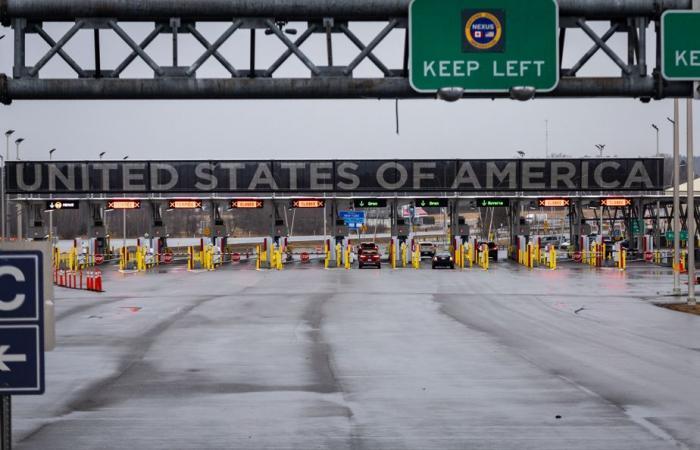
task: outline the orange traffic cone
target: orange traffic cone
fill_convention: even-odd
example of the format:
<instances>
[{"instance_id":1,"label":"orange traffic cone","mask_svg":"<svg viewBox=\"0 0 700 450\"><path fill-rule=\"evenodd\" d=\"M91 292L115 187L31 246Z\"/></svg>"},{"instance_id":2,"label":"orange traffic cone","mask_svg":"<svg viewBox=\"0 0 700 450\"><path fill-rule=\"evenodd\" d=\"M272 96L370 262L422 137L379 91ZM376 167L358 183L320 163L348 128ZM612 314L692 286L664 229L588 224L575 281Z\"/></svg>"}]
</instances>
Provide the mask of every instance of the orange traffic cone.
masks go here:
<instances>
[{"instance_id":1,"label":"orange traffic cone","mask_svg":"<svg viewBox=\"0 0 700 450\"><path fill-rule=\"evenodd\" d=\"M102 275L101 271L97 270L95 274L95 281L94 285L95 291L100 292L102 292Z\"/></svg>"}]
</instances>

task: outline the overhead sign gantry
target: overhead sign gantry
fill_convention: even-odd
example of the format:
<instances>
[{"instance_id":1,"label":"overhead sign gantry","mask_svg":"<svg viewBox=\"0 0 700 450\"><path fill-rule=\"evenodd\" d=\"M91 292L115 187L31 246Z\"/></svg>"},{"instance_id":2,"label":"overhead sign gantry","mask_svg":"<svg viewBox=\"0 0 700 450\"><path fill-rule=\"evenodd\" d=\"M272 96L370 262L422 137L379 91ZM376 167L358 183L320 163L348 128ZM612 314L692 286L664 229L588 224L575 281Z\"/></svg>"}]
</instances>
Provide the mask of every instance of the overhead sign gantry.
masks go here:
<instances>
[{"instance_id":1,"label":"overhead sign gantry","mask_svg":"<svg viewBox=\"0 0 700 450\"><path fill-rule=\"evenodd\" d=\"M193 1L151 0L140 2L125 0L3 0L0 4L0 19L5 26L12 26L14 64L11 77L0 75L0 102L28 99L166 99L435 98L434 92L445 86L464 88L464 97L483 98L510 97L512 87L536 88L538 97L627 97L645 100L694 96L692 82L663 80L659 60L648 60L649 35L661 32L654 26L666 10L691 10L691 0L487 0L416 0L409 24L410 0L301 0L289 2L274 0L201 0ZM168 33L171 37L171 59L155 58L152 43ZM201 53L184 55L178 51L182 38L200 43ZM567 37L569 30L582 31L592 45L587 51ZM60 78L53 78L48 69L60 57L70 69ZM102 57L106 42L120 41L125 51L116 53L110 46L110 59ZM215 59L223 75L203 75L201 68ZM360 37L364 21L379 24L376 35ZM357 49L349 59L335 57L339 46ZM209 37L200 31L213 21L222 33ZM596 53L613 64L589 65ZM317 36L323 39L326 47L304 45ZM86 47L94 47L93 58L75 52ZM146 65L146 71L129 69L138 62ZM376 69L374 74L362 70L368 62ZM611 39L626 46L622 49L608 44ZM287 70L294 60L304 68ZM393 60L383 55L405 55ZM54 23L69 23L59 28Z\"/></svg>"}]
</instances>

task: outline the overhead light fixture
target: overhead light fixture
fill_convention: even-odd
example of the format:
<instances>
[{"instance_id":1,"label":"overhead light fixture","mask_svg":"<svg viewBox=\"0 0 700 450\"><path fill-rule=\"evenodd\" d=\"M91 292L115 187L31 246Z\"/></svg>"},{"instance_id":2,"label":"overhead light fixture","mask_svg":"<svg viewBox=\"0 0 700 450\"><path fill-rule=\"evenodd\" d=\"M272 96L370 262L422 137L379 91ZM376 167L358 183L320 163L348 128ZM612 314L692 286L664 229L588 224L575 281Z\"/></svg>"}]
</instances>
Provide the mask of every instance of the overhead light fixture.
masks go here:
<instances>
[{"instance_id":1,"label":"overhead light fixture","mask_svg":"<svg viewBox=\"0 0 700 450\"><path fill-rule=\"evenodd\" d=\"M520 86L516 87L512 87L510 91L510 95L511 99L519 101L527 101L532 100L535 96L536 92L536 88L531 86Z\"/></svg>"},{"instance_id":2,"label":"overhead light fixture","mask_svg":"<svg viewBox=\"0 0 700 450\"><path fill-rule=\"evenodd\" d=\"M444 88L439 89L437 93L437 97L441 100L448 102L455 102L463 98L464 94L464 89L460 87L450 87Z\"/></svg>"}]
</instances>

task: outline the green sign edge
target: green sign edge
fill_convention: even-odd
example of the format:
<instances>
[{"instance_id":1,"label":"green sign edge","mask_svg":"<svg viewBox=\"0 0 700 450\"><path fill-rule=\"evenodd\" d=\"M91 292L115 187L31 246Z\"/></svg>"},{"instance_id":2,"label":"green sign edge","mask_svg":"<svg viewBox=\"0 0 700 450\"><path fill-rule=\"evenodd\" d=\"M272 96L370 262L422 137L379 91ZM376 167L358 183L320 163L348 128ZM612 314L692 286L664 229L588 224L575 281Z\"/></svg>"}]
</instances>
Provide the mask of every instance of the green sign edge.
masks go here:
<instances>
[{"instance_id":1,"label":"green sign edge","mask_svg":"<svg viewBox=\"0 0 700 450\"><path fill-rule=\"evenodd\" d=\"M409 35L409 58L408 62L409 72L409 84L413 90L419 93L437 93L439 90L427 90L417 89L413 82L413 75L412 66L413 58L412 13L415 2L420 0L411 0L408 13L408 22L407 26ZM556 65L557 69L555 82L552 88L544 89L537 89L536 93L548 93L557 89L561 80L561 65L560 56L561 52L560 45L559 36L555 34L556 50ZM510 91L499 89L495 90L485 89L465 89L464 93L506 93ZM555 28L557 34L559 32L560 18L558 0L549 0L554 4L555 10L555 17L556 21Z\"/></svg>"},{"instance_id":2,"label":"green sign edge","mask_svg":"<svg viewBox=\"0 0 700 450\"><path fill-rule=\"evenodd\" d=\"M700 10L666 10L661 17L661 77L667 81L700 81L700 77L696 78L675 77L671 77L666 74L665 49L665 34L666 26L665 22L667 17L670 15L676 15L695 14L700 15Z\"/></svg>"}]
</instances>

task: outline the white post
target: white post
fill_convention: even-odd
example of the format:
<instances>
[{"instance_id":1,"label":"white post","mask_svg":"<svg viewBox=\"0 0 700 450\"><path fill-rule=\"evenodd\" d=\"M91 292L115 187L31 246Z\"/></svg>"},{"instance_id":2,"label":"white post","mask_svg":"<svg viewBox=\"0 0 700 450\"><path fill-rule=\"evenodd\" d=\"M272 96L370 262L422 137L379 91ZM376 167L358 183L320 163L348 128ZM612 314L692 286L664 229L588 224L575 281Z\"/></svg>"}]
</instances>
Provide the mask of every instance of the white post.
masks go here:
<instances>
[{"instance_id":1,"label":"white post","mask_svg":"<svg viewBox=\"0 0 700 450\"><path fill-rule=\"evenodd\" d=\"M126 209L123 209L123 248L126 249Z\"/></svg>"},{"instance_id":2,"label":"white post","mask_svg":"<svg viewBox=\"0 0 700 450\"><path fill-rule=\"evenodd\" d=\"M688 233L688 285L689 289L688 300L689 305L696 305L695 292L695 256L694 252L695 248L696 233L694 191L694 184L695 176L694 172L693 125L693 99L687 99L687 160L688 185L687 194L687 211Z\"/></svg>"},{"instance_id":3,"label":"white post","mask_svg":"<svg viewBox=\"0 0 700 450\"><path fill-rule=\"evenodd\" d=\"M673 296L681 296L680 281L680 273L678 269L680 261L680 194L679 190L680 180L680 138L679 115L679 98L674 99L674 133L673 156L674 171L673 174L673 219L674 245L673 262L676 269L673 275Z\"/></svg>"},{"instance_id":4,"label":"white post","mask_svg":"<svg viewBox=\"0 0 700 450\"><path fill-rule=\"evenodd\" d=\"M4 238L8 237L9 231L7 227L9 214L8 213L9 202L8 201L5 194L3 194L1 199L2 203L2 237ZM3 165L9 160L9 149L10 135L6 133L6 148L4 161L6 162ZM4 184L5 180L3 178L3 192L4 190Z\"/></svg>"}]
</instances>

